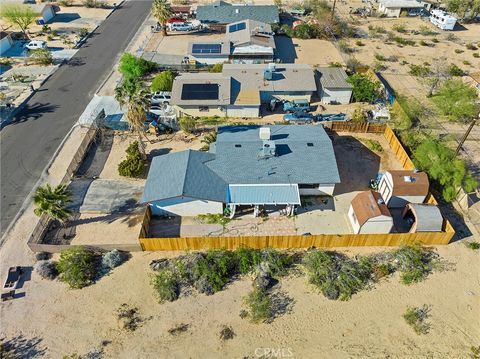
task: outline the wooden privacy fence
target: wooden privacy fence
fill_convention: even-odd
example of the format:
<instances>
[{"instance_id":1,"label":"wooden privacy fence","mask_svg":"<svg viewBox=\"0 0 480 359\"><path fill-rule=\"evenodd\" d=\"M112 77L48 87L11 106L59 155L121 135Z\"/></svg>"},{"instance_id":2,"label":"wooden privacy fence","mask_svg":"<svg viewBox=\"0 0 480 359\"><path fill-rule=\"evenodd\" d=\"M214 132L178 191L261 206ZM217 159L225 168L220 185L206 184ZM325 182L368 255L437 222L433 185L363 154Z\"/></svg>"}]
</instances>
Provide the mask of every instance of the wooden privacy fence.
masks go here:
<instances>
[{"instance_id":1,"label":"wooden privacy fence","mask_svg":"<svg viewBox=\"0 0 480 359\"><path fill-rule=\"evenodd\" d=\"M148 238L150 220L152 215L149 207L147 206L139 237L140 247L145 251L166 251L216 249L226 249L233 250L240 247L261 248L269 247L283 249L318 247L380 246L396 246L409 243L420 243L426 245L444 245L449 243L455 232L448 220L444 219L442 232L393 233L383 234L325 234L305 236L301 235L281 236L253 236L221 237L217 236L207 237L182 237ZM382 133L405 170L413 170L415 167L408 154L391 128L384 124L369 124L371 125L340 122L330 122L327 127L334 131L374 133ZM430 204L439 204L430 192L424 202Z\"/></svg>"}]
</instances>

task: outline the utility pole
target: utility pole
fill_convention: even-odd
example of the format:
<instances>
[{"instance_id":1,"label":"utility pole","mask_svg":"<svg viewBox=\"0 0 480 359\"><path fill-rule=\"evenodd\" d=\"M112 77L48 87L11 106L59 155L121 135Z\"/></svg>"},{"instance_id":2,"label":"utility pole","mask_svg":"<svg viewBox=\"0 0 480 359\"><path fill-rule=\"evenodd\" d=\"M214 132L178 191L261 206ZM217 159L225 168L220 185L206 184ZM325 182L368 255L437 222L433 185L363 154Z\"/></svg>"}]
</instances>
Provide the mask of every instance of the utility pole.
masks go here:
<instances>
[{"instance_id":1,"label":"utility pole","mask_svg":"<svg viewBox=\"0 0 480 359\"><path fill-rule=\"evenodd\" d=\"M463 145L470 133L476 123L478 119L473 119L468 128L466 132L462 138L456 150L455 155L456 156L458 155ZM479 117L480 119L480 114Z\"/></svg>"},{"instance_id":2,"label":"utility pole","mask_svg":"<svg viewBox=\"0 0 480 359\"><path fill-rule=\"evenodd\" d=\"M336 0L334 0L333 6L332 9L331 18L333 19L335 14Z\"/></svg>"}]
</instances>

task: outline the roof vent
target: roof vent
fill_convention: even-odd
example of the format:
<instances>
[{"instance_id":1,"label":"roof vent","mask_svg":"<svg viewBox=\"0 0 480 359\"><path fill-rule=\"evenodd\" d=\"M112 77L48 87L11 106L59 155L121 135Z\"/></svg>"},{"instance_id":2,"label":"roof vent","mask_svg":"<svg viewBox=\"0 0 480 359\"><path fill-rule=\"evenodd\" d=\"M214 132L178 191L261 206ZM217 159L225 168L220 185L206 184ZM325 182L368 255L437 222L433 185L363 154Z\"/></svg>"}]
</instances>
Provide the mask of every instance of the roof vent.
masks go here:
<instances>
[{"instance_id":1,"label":"roof vent","mask_svg":"<svg viewBox=\"0 0 480 359\"><path fill-rule=\"evenodd\" d=\"M266 141L270 140L271 136L270 128L268 127L261 127L259 130L259 136L261 140Z\"/></svg>"},{"instance_id":2,"label":"roof vent","mask_svg":"<svg viewBox=\"0 0 480 359\"><path fill-rule=\"evenodd\" d=\"M377 204L381 205L384 204L384 200L382 198L378 198L377 203Z\"/></svg>"},{"instance_id":3,"label":"roof vent","mask_svg":"<svg viewBox=\"0 0 480 359\"><path fill-rule=\"evenodd\" d=\"M415 182L415 178L410 176L404 176L404 182L408 183L412 183Z\"/></svg>"},{"instance_id":4,"label":"roof vent","mask_svg":"<svg viewBox=\"0 0 480 359\"><path fill-rule=\"evenodd\" d=\"M274 157L276 153L276 146L274 141L268 140L264 140L263 142L262 149L259 154L258 157L261 158L267 158Z\"/></svg>"},{"instance_id":5,"label":"roof vent","mask_svg":"<svg viewBox=\"0 0 480 359\"><path fill-rule=\"evenodd\" d=\"M310 142L308 143L307 144L308 147L313 147L314 145L314 144Z\"/></svg>"},{"instance_id":6,"label":"roof vent","mask_svg":"<svg viewBox=\"0 0 480 359\"><path fill-rule=\"evenodd\" d=\"M238 14L239 14L239 9L235 9L235 13Z\"/></svg>"}]
</instances>

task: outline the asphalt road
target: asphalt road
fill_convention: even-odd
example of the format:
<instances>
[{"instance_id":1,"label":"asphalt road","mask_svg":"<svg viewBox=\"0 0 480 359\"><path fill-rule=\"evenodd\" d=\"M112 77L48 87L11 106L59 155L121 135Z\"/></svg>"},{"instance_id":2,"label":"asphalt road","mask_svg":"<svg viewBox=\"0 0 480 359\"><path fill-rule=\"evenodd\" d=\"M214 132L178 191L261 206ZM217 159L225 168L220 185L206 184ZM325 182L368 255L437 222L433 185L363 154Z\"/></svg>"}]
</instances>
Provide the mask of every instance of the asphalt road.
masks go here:
<instances>
[{"instance_id":1,"label":"asphalt road","mask_svg":"<svg viewBox=\"0 0 480 359\"><path fill-rule=\"evenodd\" d=\"M102 82L110 72L119 55L123 52L148 14L151 4L151 0L135 0L125 2L122 6L111 14L97 29L72 59L57 70L30 99L24 109L8 124L0 132L0 191L1 195L0 212L0 232L4 232L18 212L56 150L73 125L78 119Z\"/></svg>"}]
</instances>

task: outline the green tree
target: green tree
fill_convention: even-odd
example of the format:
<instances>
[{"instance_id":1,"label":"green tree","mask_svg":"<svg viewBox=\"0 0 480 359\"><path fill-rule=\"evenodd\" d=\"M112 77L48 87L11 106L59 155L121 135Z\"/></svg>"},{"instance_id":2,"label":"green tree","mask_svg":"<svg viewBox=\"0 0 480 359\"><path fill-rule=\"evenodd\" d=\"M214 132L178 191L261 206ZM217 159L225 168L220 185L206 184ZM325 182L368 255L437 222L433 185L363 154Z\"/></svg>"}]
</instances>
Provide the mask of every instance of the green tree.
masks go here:
<instances>
[{"instance_id":1,"label":"green tree","mask_svg":"<svg viewBox=\"0 0 480 359\"><path fill-rule=\"evenodd\" d=\"M139 58L129 53L124 53L121 58L119 64L119 72L126 78L139 78L152 71L156 68L156 64L150 61L144 60L146 59Z\"/></svg>"},{"instance_id":2,"label":"green tree","mask_svg":"<svg viewBox=\"0 0 480 359\"><path fill-rule=\"evenodd\" d=\"M127 158L119 163L118 167L118 171L121 176L132 177L138 177L142 175L145 167L145 162L142 157L142 155L139 149L139 142L134 140L128 147L126 151L127 155Z\"/></svg>"},{"instance_id":3,"label":"green tree","mask_svg":"<svg viewBox=\"0 0 480 359\"><path fill-rule=\"evenodd\" d=\"M78 247L61 251L60 258L57 267L60 274L59 279L67 284L72 288L80 289L92 283L95 279L96 259L94 254L89 250L83 247Z\"/></svg>"},{"instance_id":4,"label":"green tree","mask_svg":"<svg viewBox=\"0 0 480 359\"><path fill-rule=\"evenodd\" d=\"M355 101L360 102L367 102L372 103L380 97L380 83L377 81L373 81L367 76L363 74L352 74L347 80L353 87L353 97Z\"/></svg>"},{"instance_id":5,"label":"green tree","mask_svg":"<svg viewBox=\"0 0 480 359\"><path fill-rule=\"evenodd\" d=\"M57 220L61 222L65 222L71 214L71 212L65 208L67 203L71 202L71 192L67 189L66 185L59 185L54 188L49 184L45 184L47 185L38 187L33 197L33 201L36 206L34 213L38 216L45 215L51 219Z\"/></svg>"},{"instance_id":6,"label":"green tree","mask_svg":"<svg viewBox=\"0 0 480 359\"><path fill-rule=\"evenodd\" d=\"M454 13L462 20L466 19L467 17L474 18L480 14L480 0L447 0L445 3L448 11Z\"/></svg>"},{"instance_id":7,"label":"green tree","mask_svg":"<svg viewBox=\"0 0 480 359\"><path fill-rule=\"evenodd\" d=\"M196 124L195 118L187 116L185 117L180 118L179 123L180 129L185 132L187 133L191 133L195 130Z\"/></svg>"},{"instance_id":8,"label":"green tree","mask_svg":"<svg viewBox=\"0 0 480 359\"><path fill-rule=\"evenodd\" d=\"M166 70L162 72L153 79L151 86L151 90L152 92L163 91L170 91L172 90L173 82L175 78L176 75L171 71Z\"/></svg>"},{"instance_id":9,"label":"green tree","mask_svg":"<svg viewBox=\"0 0 480 359\"><path fill-rule=\"evenodd\" d=\"M165 0L153 0L151 11L151 12L153 16L162 26L163 35L167 37L166 25L168 20L172 15L173 13L170 4Z\"/></svg>"},{"instance_id":10,"label":"green tree","mask_svg":"<svg viewBox=\"0 0 480 359\"><path fill-rule=\"evenodd\" d=\"M440 112L451 120L454 121L467 121L477 116L479 112L479 107L476 102L477 98L476 90L463 82L461 79L453 79L451 80L444 81L436 95L432 97L432 100Z\"/></svg>"},{"instance_id":11,"label":"green tree","mask_svg":"<svg viewBox=\"0 0 480 359\"><path fill-rule=\"evenodd\" d=\"M430 138L423 141L414 151L414 162L418 168L427 172L430 178L440 185L443 198L448 202L453 201L456 197L459 188L462 187L468 192L473 191L478 185L471 173L466 170L465 163L459 159L455 159L454 151L441 142Z\"/></svg>"},{"instance_id":12,"label":"green tree","mask_svg":"<svg viewBox=\"0 0 480 359\"><path fill-rule=\"evenodd\" d=\"M38 13L33 10L30 6L17 4L3 4L0 8L0 17L9 23L13 25L18 27L25 35L29 27L35 20L39 15Z\"/></svg>"}]
</instances>

